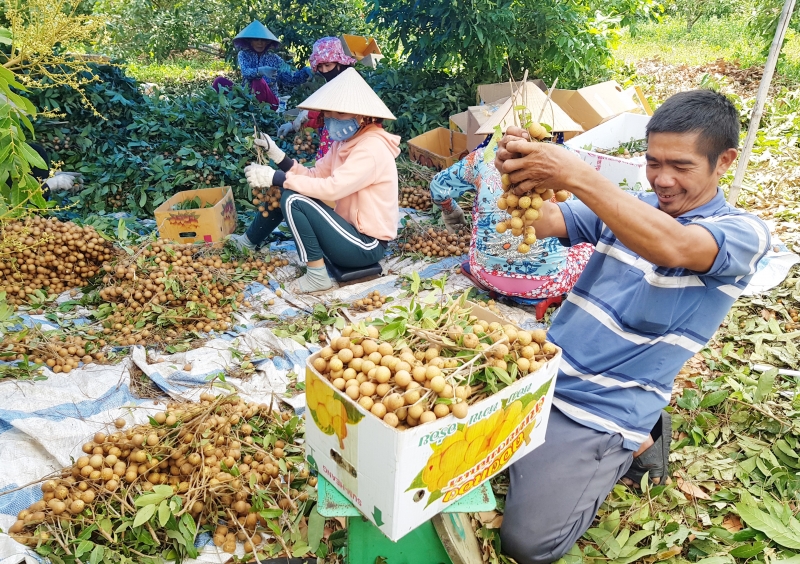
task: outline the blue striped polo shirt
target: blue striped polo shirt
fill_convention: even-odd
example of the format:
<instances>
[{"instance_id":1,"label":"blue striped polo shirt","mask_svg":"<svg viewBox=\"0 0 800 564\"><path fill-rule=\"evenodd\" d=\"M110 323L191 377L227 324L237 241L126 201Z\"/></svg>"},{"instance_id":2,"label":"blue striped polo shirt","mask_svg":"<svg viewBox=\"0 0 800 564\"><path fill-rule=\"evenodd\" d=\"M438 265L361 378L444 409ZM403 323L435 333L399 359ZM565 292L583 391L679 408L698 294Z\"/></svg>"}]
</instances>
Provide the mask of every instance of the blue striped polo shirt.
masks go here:
<instances>
[{"instance_id":1,"label":"blue striped polo shirt","mask_svg":"<svg viewBox=\"0 0 800 564\"><path fill-rule=\"evenodd\" d=\"M699 273L682 268L659 267L642 258L623 245L603 222L583 202L572 200L558 204L564 214L568 236L563 245L590 242L597 250L555 317L548 333L549 339L564 350L556 384L554 405L570 418L593 429L622 435L625 447L635 451L646 438L658 419L661 409L669 403L674 379L686 361L705 346L755 272L757 264L771 245L769 229L759 218L727 204L720 188L710 202L675 219L683 225L701 225L714 236L720 250L709 272ZM635 195L653 207L659 207L654 193L640 193Z\"/></svg>"}]
</instances>

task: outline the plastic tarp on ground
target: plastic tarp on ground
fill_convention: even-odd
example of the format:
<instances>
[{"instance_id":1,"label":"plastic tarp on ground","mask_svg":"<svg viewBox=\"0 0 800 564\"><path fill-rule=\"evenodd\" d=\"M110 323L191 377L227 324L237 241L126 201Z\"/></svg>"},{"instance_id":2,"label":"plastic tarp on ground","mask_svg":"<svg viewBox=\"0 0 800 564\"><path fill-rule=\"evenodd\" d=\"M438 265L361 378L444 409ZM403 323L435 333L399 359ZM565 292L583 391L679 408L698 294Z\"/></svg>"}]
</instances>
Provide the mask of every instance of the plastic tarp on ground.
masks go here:
<instances>
[{"instance_id":1,"label":"plastic tarp on ground","mask_svg":"<svg viewBox=\"0 0 800 564\"><path fill-rule=\"evenodd\" d=\"M321 296L293 296L284 291L279 298L275 292L281 279L289 279L295 275L294 268L285 267L269 285L253 284L246 290L253 307L239 316L237 330L216 335L201 347L187 352L152 358L143 347L133 347L123 361L115 365L87 365L68 374L55 374L46 369L46 381L0 381L0 493L10 492L0 496L0 528L6 530L14 522L17 513L42 497L39 485L32 483L70 464L82 454L81 446L97 432L112 429L115 419L122 418L130 425L147 422L148 416L164 409L164 402L167 398L197 400L201 391L236 392L246 399L260 403L284 401L299 411L304 407L304 395L289 396L290 373L303 380L305 359L319 347L312 345L306 347L291 339L277 337L264 322L253 322L252 315L264 311L258 304L273 299L274 303L267 311L284 318L310 312L317 303L336 301L351 302L377 290L383 295L398 297L402 291L396 283L400 275L417 272L424 281L449 273L445 294L457 294L472 286L466 277L452 273L463 258L453 257L430 263L393 258L383 261L385 276L362 283L334 289ZM758 289L763 291L780 283L788 271L787 263L800 258L778 247L759 266ZM41 557L0 533L0 564L43 562ZM232 351L251 353L256 358L270 351L274 356L255 362L256 372L245 380L229 377L223 382L216 377L239 363ZM131 392L131 374L134 369L142 370L164 393L162 400L140 399ZM529 329L538 327L531 307L499 305L501 313L513 323ZM198 562L221 563L230 558L211 544L206 534L198 539L198 545L205 545ZM297 263L292 243L273 245L273 251L284 251ZM47 323L46 319L34 316L29 322ZM366 312L353 317L367 317ZM190 363L191 371L183 370Z\"/></svg>"}]
</instances>

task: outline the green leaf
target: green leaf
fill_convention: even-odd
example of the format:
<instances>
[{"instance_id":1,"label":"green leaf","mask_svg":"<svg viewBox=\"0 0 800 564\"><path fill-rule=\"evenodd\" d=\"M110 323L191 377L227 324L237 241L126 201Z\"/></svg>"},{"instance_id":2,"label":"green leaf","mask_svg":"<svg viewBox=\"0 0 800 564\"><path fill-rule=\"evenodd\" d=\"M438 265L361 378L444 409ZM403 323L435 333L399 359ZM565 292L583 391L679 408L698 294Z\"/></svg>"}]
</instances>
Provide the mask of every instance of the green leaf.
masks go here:
<instances>
[{"instance_id":1,"label":"green leaf","mask_svg":"<svg viewBox=\"0 0 800 564\"><path fill-rule=\"evenodd\" d=\"M754 400L755 401L760 403L772 392L775 380L778 373L778 368L773 368L763 373L762 373L758 380L758 384L755 392L753 396Z\"/></svg>"},{"instance_id":2,"label":"green leaf","mask_svg":"<svg viewBox=\"0 0 800 564\"><path fill-rule=\"evenodd\" d=\"M718 390L708 394L704 396L699 406L701 408L706 408L715 406L723 402L727 398L729 394L729 390Z\"/></svg>"},{"instance_id":3,"label":"green leaf","mask_svg":"<svg viewBox=\"0 0 800 564\"><path fill-rule=\"evenodd\" d=\"M710 557L702 559L696 562L696 564L732 564L732 558L725 556L713 556L715 557Z\"/></svg>"},{"instance_id":4,"label":"green leaf","mask_svg":"<svg viewBox=\"0 0 800 564\"><path fill-rule=\"evenodd\" d=\"M161 527L165 527L171 515L171 512L168 503L164 499L158 507L158 517L159 523Z\"/></svg>"},{"instance_id":5,"label":"green leaf","mask_svg":"<svg viewBox=\"0 0 800 564\"><path fill-rule=\"evenodd\" d=\"M598 546L605 556L613 560L619 556L621 548L615 537L607 530L599 528L591 528L586 533Z\"/></svg>"},{"instance_id":6,"label":"green leaf","mask_svg":"<svg viewBox=\"0 0 800 564\"><path fill-rule=\"evenodd\" d=\"M325 518L318 513L316 505L311 511L308 520L308 538L309 552L316 553L318 549L324 533Z\"/></svg>"},{"instance_id":7,"label":"green leaf","mask_svg":"<svg viewBox=\"0 0 800 564\"><path fill-rule=\"evenodd\" d=\"M730 555L736 558L751 558L761 553L769 544L767 541L757 541L757 542L740 546L730 551Z\"/></svg>"},{"instance_id":8,"label":"green leaf","mask_svg":"<svg viewBox=\"0 0 800 564\"><path fill-rule=\"evenodd\" d=\"M143 507L137 512L133 523L133 527L138 527L142 525L148 521L154 514L156 509L156 505L150 504Z\"/></svg>"},{"instance_id":9,"label":"green leaf","mask_svg":"<svg viewBox=\"0 0 800 564\"><path fill-rule=\"evenodd\" d=\"M103 562L104 552L104 547L100 545L96 545L91 554L89 560L90 564L99 564Z\"/></svg>"},{"instance_id":10,"label":"green leaf","mask_svg":"<svg viewBox=\"0 0 800 564\"><path fill-rule=\"evenodd\" d=\"M755 507L741 503L735 505L740 516L748 526L760 531L779 545L792 549L800 549L800 535L798 535L776 518L762 511Z\"/></svg>"}]
</instances>

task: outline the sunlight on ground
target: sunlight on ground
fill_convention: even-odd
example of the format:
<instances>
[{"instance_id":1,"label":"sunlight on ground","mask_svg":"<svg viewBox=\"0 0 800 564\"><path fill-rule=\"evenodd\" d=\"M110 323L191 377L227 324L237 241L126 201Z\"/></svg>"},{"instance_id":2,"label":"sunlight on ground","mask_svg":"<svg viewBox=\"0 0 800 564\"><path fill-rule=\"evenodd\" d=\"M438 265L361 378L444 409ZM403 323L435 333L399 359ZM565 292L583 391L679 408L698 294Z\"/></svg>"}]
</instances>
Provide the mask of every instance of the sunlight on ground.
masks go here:
<instances>
[{"instance_id":1,"label":"sunlight on ground","mask_svg":"<svg viewBox=\"0 0 800 564\"><path fill-rule=\"evenodd\" d=\"M767 55L761 53L759 44L749 36L745 22L728 19L712 19L699 22L695 25L691 33L686 32L685 24L682 20L674 18L666 18L662 23L641 25L633 37L628 31L624 35L616 52L617 57L629 64L637 60L659 57L670 63L693 65L701 65L723 58L730 61L738 60L743 68L764 63ZM782 59L779 64L779 72L789 78L800 80L800 36L790 29L782 51Z\"/></svg>"}]
</instances>

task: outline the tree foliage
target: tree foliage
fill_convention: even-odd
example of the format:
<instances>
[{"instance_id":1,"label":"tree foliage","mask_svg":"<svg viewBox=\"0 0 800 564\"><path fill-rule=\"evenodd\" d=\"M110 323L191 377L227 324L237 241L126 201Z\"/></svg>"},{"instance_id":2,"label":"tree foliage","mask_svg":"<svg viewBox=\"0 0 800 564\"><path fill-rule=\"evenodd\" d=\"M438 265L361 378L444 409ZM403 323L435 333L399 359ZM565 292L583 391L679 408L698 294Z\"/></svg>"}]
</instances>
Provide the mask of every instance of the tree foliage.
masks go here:
<instances>
[{"instance_id":1,"label":"tree foliage","mask_svg":"<svg viewBox=\"0 0 800 564\"><path fill-rule=\"evenodd\" d=\"M32 122L37 116L37 109L25 95L30 89L44 89L61 86L68 87L79 93L88 79L84 73L89 67L84 59L64 54L67 49L83 44L93 37L103 24L101 19L76 13L81 0L5 0L3 6L3 19L9 27L0 29L0 44L4 45L0 57L0 94L3 103L0 107L0 221L23 215L31 208L40 209L46 207L40 184L31 174L32 167L46 168L46 164L28 142L35 137ZM82 102L91 108L88 98L82 97Z\"/></svg>"},{"instance_id":2,"label":"tree foliage","mask_svg":"<svg viewBox=\"0 0 800 564\"><path fill-rule=\"evenodd\" d=\"M404 0L368 0L371 7L368 22L388 30L391 51L402 50L404 62L415 67L440 71L474 81L496 80L507 75L507 63L515 77L522 77L522 69L527 68L532 76L551 81L558 77L562 86L574 85L604 76L611 59L611 48L616 40L620 22L632 10L628 4L635 6L634 11L649 2L623 1L610 4L615 7L604 15L590 3L578 0L440 0L418 1L411 7Z\"/></svg>"},{"instance_id":3,"label":"tree foliage","mask_svg":"<svg viewBox=\"0 0 800 564\"><path fill-rule=\"evenodd\" d=\"M282 40L284 47L293 51L300 60L306 60L316 39L328 35L338 35L342 33L369 33L364 21L364 5L362 0L317 0L313 2L298 0L272 0L268 2L249 0L234 2L227 0L98 0L94 8L96 13L109 17L110 23L104 44L114 54L128 57L141 55L160 60L168 57L171 53L206 44L219 44L230 55L232 51L232 40L239 31L257 18Z\"/></svg>"}]
</instances>

